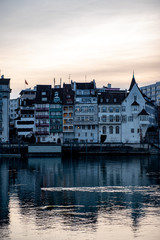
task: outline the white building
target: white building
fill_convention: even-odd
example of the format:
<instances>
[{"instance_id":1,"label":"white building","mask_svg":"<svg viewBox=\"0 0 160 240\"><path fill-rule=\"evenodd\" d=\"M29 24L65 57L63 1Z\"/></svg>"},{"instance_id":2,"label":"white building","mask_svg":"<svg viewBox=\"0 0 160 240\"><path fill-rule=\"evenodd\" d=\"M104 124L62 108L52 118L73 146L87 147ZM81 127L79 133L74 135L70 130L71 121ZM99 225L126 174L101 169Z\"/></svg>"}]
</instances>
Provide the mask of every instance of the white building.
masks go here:
<instances>
[{"instance_id":1,"label":"white building","mask_svg":"<svg viewBox=\"0 0 160 240\"><path fill-rule=\"evenodd\" d=\"M148 127L157 125L156 124L156 122L155 107L150 99L143 95L137 84L133 75L132 81L130 86L128 95L124 100L122 103L121 108L122 114L121 119L122 117L122 142L125 143L138 143L143 142L144 139L147 131Z\"/></svg>"},{"instance_id":2,"label":"white building","mask_svg":"<svg viewBox=\"0 0 160 240\"><path fill-rule=\"evenodd\" d=\"M99 142L106 142L104 143L111 142L121 142L122 140L121 119L121 104L127 95L127 91L106 89L105 92L99 91L98 96L99 109L98 113L99 125Z\"/></svg>"},{"instance_id":3,"label":"white building","mask_svg":"<svg viewBox=\"0 0 160 240\"><path fill-rule=\"evenodd\" d=\"M11 91L10 86L10 79L6 78L2 75L0 79L0 141L5 142L9 140L9 107L10 91Z\"/></svg>"},{"instance_id":4,"label":"white building","mask_svg":"<svg viewBox=\"0 0 160 240\"><path fill-rule=\"evenodd\" d=\"M15 127L17 131L17 134L19 138L27 137L31 137L35 132L35 127L34 110L34 106L36 93L36 89L29 89L31 88L23 90L20 93L20 99L19 108L17 112L18 116L16 120L15 121Z\"/></svg>"},{"instance_id":5,"label":"white building","mask_svg":"<svg viewBox=\"0 0 160 240\"><path fill-rule=\"evenodd\" d=\"M87 142L91 143L94 142L98 142L98 107L96 89L95 81L93 80L92 82L88 83L72 83L74 87L75 93L75 114L74 118L75 132L75 139L77 139L79 143L80 142Z\"/></svg>"},{"instance_id":6,"label":"white building","mask_svg":"<svg viewBox=\"0 0 160 240\"><path fill-rule=\"evenodd\" d=\"M10 121L13 121L13 123L15 119L19 116L17 112L17 111L19 107L19 103L20 99L18 98L14 99L10 99L9 102L9 109Z\"/></svg>"}]
</instances>

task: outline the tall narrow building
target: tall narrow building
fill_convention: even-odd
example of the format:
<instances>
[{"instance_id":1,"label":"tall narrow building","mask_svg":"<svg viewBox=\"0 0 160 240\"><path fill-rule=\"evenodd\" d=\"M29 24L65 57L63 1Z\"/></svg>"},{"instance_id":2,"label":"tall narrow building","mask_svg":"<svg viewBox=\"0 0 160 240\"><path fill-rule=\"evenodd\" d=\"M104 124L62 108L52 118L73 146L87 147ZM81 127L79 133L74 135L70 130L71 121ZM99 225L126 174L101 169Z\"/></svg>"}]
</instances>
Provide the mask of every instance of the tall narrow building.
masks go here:
<instances>
[{"instance_id":1,"label":"tall narrow building","mask_svg":"<svg viewBox=\"0 0 160 240\"><path fill-rule=\"evenodd\" d=\"M4 142L9 141L9 107L10 91L11 91L10 86L10 79L8 78L4 78L3 74L0 79L0 142Z\"/></svg>"}]
</instances>

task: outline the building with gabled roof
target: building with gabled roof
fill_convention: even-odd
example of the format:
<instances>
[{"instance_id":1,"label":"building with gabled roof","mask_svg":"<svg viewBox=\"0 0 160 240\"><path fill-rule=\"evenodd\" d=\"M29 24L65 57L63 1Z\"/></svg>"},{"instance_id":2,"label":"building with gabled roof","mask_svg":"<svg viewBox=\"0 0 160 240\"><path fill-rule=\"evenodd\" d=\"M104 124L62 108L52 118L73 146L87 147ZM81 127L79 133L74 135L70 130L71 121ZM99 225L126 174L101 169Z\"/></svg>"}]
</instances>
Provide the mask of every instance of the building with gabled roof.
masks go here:
<instances>
[{"instance_id":1,"label":"building with gabled roof","mask_svg":"<svg viewBox=\"0 0 160 240\"><path fill-rule=\"evenodd\" d=\"M142 93L142 92L138 86L135 79L134 74L130 85L129 92L126 98L123 100L122 105L122 136L121 142L126 143L139 143L144 141L148 127L157 125L156 124L156 108L152 101Z\"/></svg>"},{"instance_id":2,"label":"building with gabled roof","mask_svg":"<svg viewBox=\"0 0 160 240\"><path fill-rule=\"evenodd\" d=\"M108 90L105 92L99 92L98 95L98 116L99 122L98 120L99 128L99 142L106 142L104 143L111 142L121 142L121 131L122 133L121 126L121 106L122 102L125 98L127 95L126 91L120 90Z\"/></svg>"}]
</instances>

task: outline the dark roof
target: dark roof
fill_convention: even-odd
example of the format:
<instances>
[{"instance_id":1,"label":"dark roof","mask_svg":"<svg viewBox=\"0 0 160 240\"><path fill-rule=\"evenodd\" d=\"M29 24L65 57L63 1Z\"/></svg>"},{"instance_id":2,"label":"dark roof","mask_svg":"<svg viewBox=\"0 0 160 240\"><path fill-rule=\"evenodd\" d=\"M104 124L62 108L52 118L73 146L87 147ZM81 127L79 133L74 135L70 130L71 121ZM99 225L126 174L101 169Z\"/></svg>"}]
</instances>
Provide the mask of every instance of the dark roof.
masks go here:
<instances>
[{"instance_id":1,"label":"dark roof","mask_svg":"<svg viewBox=\"0 0 160 240\"><path fill-rule=\"evenodd\" d=\"M149 115L144 108L138 115L138 116L141 115Z\"/></svg>"},{"instance_id":2,"label":"dark roof","mask_svg":"<svg viewBox=\"0 0 160 240\"><path fill-rule=\"evenodd\" d=\"M76 88L79 89L95 89L95 84L93 80L92 82L88 83L76 83Z\"/></svg>"},{"instance_id":3,"label":"dark roof","mask_svg":"<svg viewBox=\"0 0 160 240\"><path fill-rule=\"evenodd\" d=\"M51 89L51 85L37 85L36 96L35 102L38 103L49 103L51 100L51 92L52 94ZM42 92L46 92L46 95L42 95ZM46 98L46 101L42 101L42 98Z\"/></svg>"},{"instance_id":4,"label":"dark roof","mask_svg":"<svg viewBox=\"0 0 160 240\"><path fill-rule=\"evenodd\" d=\"M134 75L134 72L133 75L131 83L129 89L130 92L131 90L136 83Z\"/></svg>"},{"instance_id":5,"label":"dark roof","mask_svg":"<svg viewBox=\"0 0 160 240\"><path fill-rule=\"evenodd\" d=\"M135 101L130 105L135 106L139 106L139 104Z\"/></svg>"},{"instance_id":6,"label":"dark roof","mask_svg":"<svg viewBox=\"0 0 160 240\"><path fill-rule=\"evenodd\" d=\"M0 78L0 85L9 85L10 83L10 79L8 78Z\"/></svg>"},{"instance_id":7,"label":"dark roof","mask_svg":"<svg viewBox=\"0 0 160 240\"><path fill-rule=\"evenodd\" d=\"M98 95L98 103L103 104L121 104L124 99L125 99L127 95L126 92L122 91L112 92L114 91L106 91L108 92L103 92L99 94Z\"/></svg>"}]
</instances>

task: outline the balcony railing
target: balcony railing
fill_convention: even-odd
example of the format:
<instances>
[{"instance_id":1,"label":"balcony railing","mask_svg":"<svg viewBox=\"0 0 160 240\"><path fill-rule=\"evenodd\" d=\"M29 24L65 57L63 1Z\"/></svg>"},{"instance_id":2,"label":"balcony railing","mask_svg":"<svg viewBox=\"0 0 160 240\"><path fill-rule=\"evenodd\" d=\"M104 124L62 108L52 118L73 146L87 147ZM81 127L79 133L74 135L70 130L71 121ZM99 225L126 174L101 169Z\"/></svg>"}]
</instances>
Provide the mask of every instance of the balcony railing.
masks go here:
<instances>
[{"instance_id":1,"label":"balcony railing","mask_svg":"<svg viewBox=\"0 0 160 240\"><path fill-rule=\"evenodd\" d=\"M49 119L49 116L47 115L36 115L36 117L35 115L36 119Z\"/></svg>"},{"instance_id":2,"label":"balcony railing","mask_svg":"<svg viewBox=\"0 0 160 240\"><path fill-rule=\"evenodd\" d=\"M49 135L49 132L47 131L36 131L36 135Z\"/></svg>"},{"instance_id":3,"label":"balcony railing","mask_svg":"<svg viewBox=\"0 0 160 240\"><path fill-rule=\"evenodd\" d=\"M36 123L36 127L49 127L49 123Z\"/></svg>"},{"instance_id":4,"label":"balcony railing","mask_svg":"<svg viewBox=\"0 0 160 240\"><path fill-rule=\"evenodd\" d=\"M41 111L49 111L49 108L35 108L35 110L40 112Z\"/></svg>"}]
</instances>

